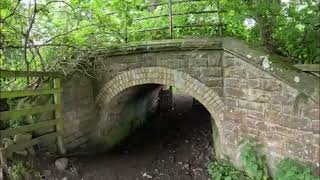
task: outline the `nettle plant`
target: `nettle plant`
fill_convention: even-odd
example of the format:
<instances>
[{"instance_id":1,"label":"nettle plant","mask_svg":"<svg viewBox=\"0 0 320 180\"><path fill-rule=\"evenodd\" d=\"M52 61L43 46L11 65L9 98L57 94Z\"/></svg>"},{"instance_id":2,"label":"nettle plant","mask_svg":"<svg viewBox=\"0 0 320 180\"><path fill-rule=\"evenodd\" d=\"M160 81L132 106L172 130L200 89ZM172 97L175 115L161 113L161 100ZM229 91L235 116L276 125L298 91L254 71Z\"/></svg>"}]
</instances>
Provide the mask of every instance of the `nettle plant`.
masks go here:
<instances>
[{"instance_id":1,"label":"nettle plant","mask_svg":"<svg viewBox=\"0 0 320 180\"><path fill-rule=\"evenodd\" d=\"M216 180L252 180L245 174L246 173L242 171L233 166L229 161L225 160L220 160L222 161L217 161L209 163L208 168L208 172L211 178L211 179Z\"/></svg>"},{"instance_id":2,"label":"nettle plant","mask_svg":"<svg viewBox=\"0 0 320 180\"><path fill-rule=\"evenodd\" d=\"M241 152L240 157L242 165L245 171L248 175L250 177L255 180L266 180L270 179L269 174L268 176L267 165L265 159L265 157L258 152L259 146L253 139L246 139L242 141L241 146Z\"/></svg>"},{"instance_id":3,"label":"nettle plant","mask_svg":"<svg viewBox=\"0 0 320 180\"><path fill-rule=\"evenodd\" d=\"M312 175L312 169L306 165L302 163L297 160L286 158L282 160L281 160L278 165L277 165L274 179L277 180L287 180L291 179L298 180L320 180L320 179L319 175L318 177Z\"/></svg>"}]
</instances>

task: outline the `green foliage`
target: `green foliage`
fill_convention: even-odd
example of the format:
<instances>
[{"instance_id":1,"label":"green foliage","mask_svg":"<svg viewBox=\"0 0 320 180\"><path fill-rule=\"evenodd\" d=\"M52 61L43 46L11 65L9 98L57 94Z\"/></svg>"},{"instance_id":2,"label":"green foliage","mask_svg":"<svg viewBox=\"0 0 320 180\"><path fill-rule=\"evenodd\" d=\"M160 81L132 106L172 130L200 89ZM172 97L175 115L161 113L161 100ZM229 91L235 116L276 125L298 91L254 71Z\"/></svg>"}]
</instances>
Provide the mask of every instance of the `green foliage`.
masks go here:
<instances>
[{"instance_id":1,"label":"green foliage","mask_svg":"<svg viewBox=\"0 0 320 180\"><path fill-rule=\"evenodd\" d=\"M10 180L21 180L25 178L25 177L31 173L32 169L26 162L22 161L14 161L11 166L10 166L8 170L9 174L9 176Z\"/></svg>"},{"instance_id":2,"label":"green foliage","mask_svg":"<svg viewBox=\"0 0 320 180\"><path fill-rule=\"evenodd\" d=\"M89 0L75 0L61 1L37 0L36 6L33 1L22 1L2 0L0 6L0 67L6 69L29 70L62 69L65 65L70 64L85 50L95 51L100 48L105 48L115 44L136 41L145 41L169 38L168 0ZM261 45L271 48L273 52L292 58L294 63L320 63L320 47L318 41L320 37L320 17L319 2L315 0L296 0L284 3L278 0L267 1L263 0L250 1L246 0L208 0L206 1L198 1L178 3L173 3L173 23L174 27L173 38L212 37L218 36L222 27L224 36L233 36L247 41L256 45ZM250 28L244 23L248 18L257 22ZM205 11L211 13L202 13L184 14L191 12L200 12ZM145 19L150 16L162 16L158 18ZM163 5L151 6L155 2ZM208 26L202 27L194 27L205 24ZM158 27L158 30L150 30ZM147 29L151 31L141 31ZM219 10L219 13L214 12Z\"/></svg>"},{"instance_id":3,"label":"green foliage","mask_svg":"<svg viewBox=\"0 0 320 180\"><path fill-rule=\"evenodd\" d=\"M254 140L250 139L245 139L242 144L240 158L245 171L252 179L259 180L266 180L269 178L267 170L267 166L265 160L263 156L259 154L258 150L258 146Z\"/></svg>"},{"instance_id":4,"label":"green foliage","mask_svg":"<svg viewBox=\"0 0 320 180\"><path fill-rule=\"evenodd\" d=\"M27 120L25 119L27 118L18 118L16 119L15 119L7 121L1 121L0 124L0 130L6 129L9 128L17 128L22 126L27 125L29 124Z\"/></svg>"},{"instance_id":5,"label":"green foliage","mask_svg":"<svg viewBox=\"0 0 320 180\"><path fill-rule=\"evenodd\" d=\"M250 180L250 178L246 176L244 172L241 171L236 168L229 162L225 160L221 160L221 161L210 162L208 166L208 172L212 180Z\"/></svg>"},{"instance_id":6,"label":"green foliage","mask_svg":"<svg viewBox=\"0 0 320 180\"><path fill-rule=\"evenodd\" d=\"M6 122L0 121L0 130L6 129L10 126L8 122Z\"/></svg>"},{"instance_id":7,"label":"green foliage","mask_svg":"<svg viewBox=\"0 0 320 180\"><path fill-rule=\"evenodd\" d=\"M241 152L240 156L244 171L239 170L233 166L230 162L226 161L218 161L209 163L208 167L208 171L210 176L213 180L266 180L270 179L279 180L320 180L320 176L314 176L311 168L304 164L299 161L287 158L280 161L276 168L276 170L274 178L268 177L267 166L265 162L265 158L259 154L259 147L256 143L254 139L245 139L241 144Z\"/></svg>"},{"instance_id":8,"label":"green foliage","mask_svg":"<svg viewBox=\"0 0 320 180\"><path fill-rule=\"evenodd\" d=\"M19 118L15 119L7 121L1 121L0 124L0 130L6 129L9 128L16 128L30 124L27 120L26 118Z\"/></svg>"},{"instance_id":9,"label":"green foliage","mask_svg":"<svg viewBox=\"0 0 320 180\"><path fill-rule=\"evenodd\" d=\"M290 180L288 179L297 180L320 180L320 177L316 177L312 175L312 171L310 167L307 166L296 160L295 160L287 158L282 160L281 160L279 164L277 165L274 179L277 180Z\"/></svg>"},{"instance_id":10,"label":"green foliage","mask_svg":"<svg viewBox=\"0 0 320 180\"><path fill-rule=\"evenodd\" d=\"M29 124L26 119L27 118L16 118L18 119L10 120L9 123L9 127L12 128L17 128L22 126L27 125Z\"/></svg>"}]
</instances>

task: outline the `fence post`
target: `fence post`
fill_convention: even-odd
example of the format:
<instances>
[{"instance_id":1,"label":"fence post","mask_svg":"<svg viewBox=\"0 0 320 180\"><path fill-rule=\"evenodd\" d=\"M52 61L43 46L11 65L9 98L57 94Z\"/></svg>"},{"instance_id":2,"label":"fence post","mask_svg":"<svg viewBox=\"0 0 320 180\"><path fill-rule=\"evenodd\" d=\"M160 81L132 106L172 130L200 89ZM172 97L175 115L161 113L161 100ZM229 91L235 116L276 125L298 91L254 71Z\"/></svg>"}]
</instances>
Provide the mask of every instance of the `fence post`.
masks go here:
<instances>
[{"instance_id":1,"label":"fence post","mask_svg":"<svg viewBox=\"0 0 320 180\"><path fill-rule=\"evenodd\" d=\"M0 158L1 166L6 168L7 166L7 162L6 149L4 148L0 148Z\"/></svg>"},{"instance_id":2,"label":"fence post","mask_svg":"<svg viewBox=\"0 0 320 180\"><path fill-rule=\"evenodd\" d=\"M217 0L217 8L218 12L217 10L218 16L218 22L219 20L218 25L218 34L219 36L223 36L222 24L221 13L220 14L221 11L220 0Z\"/></svg>"},{"instance_id":3,"label":"fence post","mask_svg":"<svg viewBox=\"0 0 320 180\"><path fill-rule=\"evenodd\" d=\"M62 114L62 98L61 96L62 92L55 92L54 95L54 102L58 107L55 111L55 118L58 120L56 126L56 131L58 132L57 139L57 146L60 154L66 154L66 151L64 147L63 137L64 129L64 124ZM58 88L57 89L61 88L61 82L60 78L54 78L54 88Z\"/></svg>"},{"instance_id":4,"label":"fence post","mask_svg":"<svg viewBox=\"0 0 320 180\"><path fill-rule=\"evenodd\" d=\"M173 37L173 27L172 12L172 0L168 0L168 11L169 25L169 36L171 40Z\"/></svg>"}]
</instances>

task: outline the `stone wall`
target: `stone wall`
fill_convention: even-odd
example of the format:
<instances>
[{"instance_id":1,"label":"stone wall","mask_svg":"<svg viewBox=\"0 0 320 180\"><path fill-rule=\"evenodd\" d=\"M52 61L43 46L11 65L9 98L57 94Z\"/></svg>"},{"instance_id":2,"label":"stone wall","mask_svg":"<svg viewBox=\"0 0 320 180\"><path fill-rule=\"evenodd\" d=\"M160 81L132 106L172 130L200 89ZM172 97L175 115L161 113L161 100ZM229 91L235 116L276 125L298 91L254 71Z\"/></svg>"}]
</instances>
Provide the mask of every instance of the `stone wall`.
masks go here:
<instances>
[{"instance_id":1,"label":"stone wall","mask_svg":"<svg viewBox=\"0 0 320 180\"><path fill-rule=\"evenodd\" d=\"M320 128L319 119L319 104L292 87L260 69L229 53L224 53L223 63L224 67L224 92L225 108L224 129L226 140L226 145L229 151L228 153L230 157L237 157L236 153L231 150L236 148L240 140L240 137L251 136L255 137L264 145L267 157L270 162L270 165L274 165L278 160L284 157L289 157L299 159L313 164L319 167L319 139Z\"/></svg>"},{"instance_id":2,"label":"stone wall","mask_svg":"<svg viewBox=\"0 0 320 180\"><path fill-rule=\"evenodd\" d=\"M67 79L63 83L64 92L63 90L63 103L64 105L63 110L65 126L64 128L64 132L66 148L70 151L82 145L86 145L91 134L95 129L97 122L97 107L95 103L94 92L94 82L92 78L85 75L74 74L67 77Z\"/></svg>"},{"instance_id":3,"label":"stone wall","mask_svg":"<svg viewBox=\"0 0 320 180\"><path fill-rule=\"evenodd\" d=\"M219 157L225 155L230 157L233 162L238 163L239 152L238 145L240 139L249 136L254 136L263 146L272 169L278 160L284 157L296 158L319 167L320 150L319 145L320 138L319 107L319 79L311 75L299 71L284 63L278 63L278 57L270 56L262 51L258 51L234 40L226 39L206 40L178 41L153 43L145 45L136 45L113 51L106 51L96 56L94 68L95 76L94 84L88 79L82 79L83 85L79 84L79 79L75 78L66 87L66 105L66 126L71 128L66 131L66 141L73 142L74 137L84 137L92 131L97 132L82 141L92 141L97 140L107 147L111 146L119 140L112 142L118 134L125 135L130 133L129 123L139 122L146 117L145 112L149 111L147 104L154 101L156 88L152 87L142 96L138 95L143 91L140 85L154 83L175 86L183 93L194 97L206 107L213 118L212 122L216 152ZM86 119L85 111L90 111L89 115L93 120ZM82 125L90 124L89 128L82 130ZM92 88L96 89L96 96L92 92ZM91 112L87 107L95 107Z\"/></svg>"}]
</instances>

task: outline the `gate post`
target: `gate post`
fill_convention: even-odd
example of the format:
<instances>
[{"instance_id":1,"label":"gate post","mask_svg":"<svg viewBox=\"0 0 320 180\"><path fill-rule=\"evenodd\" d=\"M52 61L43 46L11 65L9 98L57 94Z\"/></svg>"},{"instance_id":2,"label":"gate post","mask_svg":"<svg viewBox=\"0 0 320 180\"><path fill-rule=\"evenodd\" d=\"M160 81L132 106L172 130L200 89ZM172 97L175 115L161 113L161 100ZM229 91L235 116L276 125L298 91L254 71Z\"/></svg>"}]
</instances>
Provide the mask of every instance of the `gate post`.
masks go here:
<instances>
[{"instance_id":1,"label":"gate post","mask_svg":"<svg viewBox=\"0 0 320 180\"><path fill-rule=\"evenodd\" d=\"M64 147L63 137L64 131L64 122L62 114L62 95L61 97L62 91L60 92L55 92L54 95L54 102L57 107L57 108L55 111L55 118L57 119L56 130L58 132L57 139L57 145L59 153L63 155L66 154L66 150ZM60 78L54 78L54 88L58 88L57 89L61 88L61 82Z\"/></svg>"}]
</instances>

